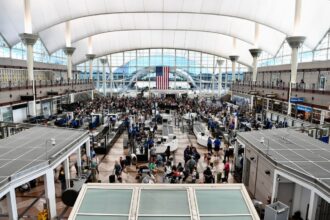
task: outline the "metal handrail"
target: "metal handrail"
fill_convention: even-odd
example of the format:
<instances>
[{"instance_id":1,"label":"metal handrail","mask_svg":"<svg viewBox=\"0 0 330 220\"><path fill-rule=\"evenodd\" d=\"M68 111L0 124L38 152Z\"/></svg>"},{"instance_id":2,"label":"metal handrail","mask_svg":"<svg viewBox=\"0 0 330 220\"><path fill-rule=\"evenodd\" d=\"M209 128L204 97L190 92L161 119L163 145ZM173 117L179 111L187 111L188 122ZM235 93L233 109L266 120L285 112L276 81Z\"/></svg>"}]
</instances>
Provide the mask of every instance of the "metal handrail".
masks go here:
<instances>
[{"instance_id":1,"label":"metal handrail","mask_svg":"<svg viewBox=\"0 0 330 220\"><path fill-rule=\"evenodd\" d=\"M74 79L76 80L35 80L35 84L36 88L47 87L52 86L50 87L63 86L70 86L77 85L90 84L94 83L90 80L78 80ZM15 89L27 89L32 88L33 81L25 80L27 81L14 81L0 82L0 90L6 89L10 90Z\"/></svg>"},{"instance_id":2,"label":"metal handrail","mask_svg":"<svg viewBox=\"0 0 330 220\"><path fill-rule=\"evenodd\" d=\"M246 82L237 82L233 83L233 87L236 89L240 86L248 86L252 88L259 88L278 89L282 90L285 89L289 89L289 83L281 82L259 82L261 81L253 82L250 81ZM318 85L314 83L310 84L302 83L295 83L297 84L292 84L292 90L295 91L305 92L312 93L324 93L328 94L330 92L330 88L328 89L329 88L324 89L319 87Z\"/></svg>"}]
</instances>

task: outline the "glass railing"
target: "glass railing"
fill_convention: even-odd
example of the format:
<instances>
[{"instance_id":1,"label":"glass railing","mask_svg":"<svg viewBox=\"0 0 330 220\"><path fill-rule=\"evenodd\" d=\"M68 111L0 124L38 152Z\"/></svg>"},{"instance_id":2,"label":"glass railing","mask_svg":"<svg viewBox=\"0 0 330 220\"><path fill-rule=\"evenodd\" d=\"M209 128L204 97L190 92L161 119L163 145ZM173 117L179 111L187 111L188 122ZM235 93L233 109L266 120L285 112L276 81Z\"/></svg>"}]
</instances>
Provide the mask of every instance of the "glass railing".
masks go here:
<instances>
[{"instance_id":1,"label":"glass railing","mask_svg":"<svg viewBox=\"0 0 330 220\"><path fill-rule=\"evenodd\" d=\"M289 83L283 82L263 82L257 81L259 82L252 82L250 81L246 82L238 81L233 84L233 89L239 89L240 86L249 87L250 87L251 90L255 88L261 88L276 89L281 90L285 89L289 90ZM321 88L319 84L313 83L309 84L303 83L295 83L297 84L292 84L292 91L298 91L312 93L330 93L330 88L326 88L326 86L322 87Z\"/></svg>"},{"instance_id":2,"label":"glass railing","mask_svg":"<svg viewBox=\"0 0 330 220\"><path fill-rule=\"evenodd\" d=\"M35 88L50 87L64 86L81 85L85 84L93 85L93 81L88 79L81 80L76 79L72 80L35 80ZM0 82L0 90L10 89L29 89L33 87L33 81L29 81L27 80L25 81L14 81Z\"/></svg>"}]
</instances>

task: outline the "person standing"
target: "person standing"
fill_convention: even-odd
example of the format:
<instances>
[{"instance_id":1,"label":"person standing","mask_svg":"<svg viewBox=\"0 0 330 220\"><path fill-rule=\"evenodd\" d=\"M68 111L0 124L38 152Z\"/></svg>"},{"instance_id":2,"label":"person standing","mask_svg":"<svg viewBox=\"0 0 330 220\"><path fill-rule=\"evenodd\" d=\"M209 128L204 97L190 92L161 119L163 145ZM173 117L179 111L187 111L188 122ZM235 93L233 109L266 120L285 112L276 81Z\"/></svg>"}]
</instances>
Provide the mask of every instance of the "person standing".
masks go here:
<instances>
[{"instance_id":1,"label":"person standing","mask_svg":"<svg viewBox=\"0 0 330 220\"><path fill-rule=\"evenodd\" d=\"M184 159L185 163L189 160L192 154L192 153L191 149L189 145L188 144L184 151Z\"/></svg>"},{"instance_id":2,"label":"person standing","mask_svg":"<svg viewBox=\"0 0 330 220\"><path fill-rule=\"evenodd\" d=\"M61 184L61 188L62 192L66 189L66 182L64 169L65 168L61 167L59 173L58 180L59 180Z\"/></svg>"},{"instance_id":3,"label":"person standing","mask_svg":"<svg viewBox=\"0 0 330 220\"><path fill-rule=\"evenodd\" d=\"M170 153L171 155L170 146L167 146L166 150L165 151L166 161L169 161Z\"/></svg>"},{"instance_id":4,"label":"person standing","mask_svg":"<svg viewBox=\"0 0 330 220\"><path fill-rule=\"evenodd\" d=\"M150 149L150 161L155 161L156 159L157 154L156 153L156 148L153 144L152 147Z\"/></svg>"},{"instance_id":5,"label":"person standing","mask_svg":"<svg viewBox=\"0 0 330 220\"><path fill-rule=\"evenodd\" d=\"M209 136L207 142L208 153L211 153L212 155L212 140Z\"/></svg>"},{"instance_id":6,"label":"person standing","mask_svg":"<svg viewBox=\"0 0 330 220\"><path fill-rule=\"evenodd\" d=\"M212 172L209 166L205 169L207 170L204 170L203 174L204 176L204 183L213 183L214 181L213 182L213 177Z\"/></svg>"},{"instance_id":7,"label":"person standing","mask_svg":"<svg viewBox=\"0 0 330 220\"><path fill-rule=\"evenodd\" d=\"M214 145L215 157L220 157L219 150L220 152L221 141L219 137L216 137L215 142L214 140Z\"/></svg>"},{"instance_id":8,"label":"person standing","mask_svg":"<svg viewBox=\"0 0 330 220\"><path fill-rule=\"evenodd\" d=\"M230 165L229 161L230 160L226 161L224 167L225 181L228 182L228 180L230 169Z\"/></svg>"},{"instance_id":9,"label":"person standing","mask_svg":"<svg viewBox=\"0 0 330 220\"><path fill-rule=\"evenodd\" d=\"M122 168L118 161L115 161L114 172L118 180L120 181L121 179Z\"/></svg>"}]
</instances>

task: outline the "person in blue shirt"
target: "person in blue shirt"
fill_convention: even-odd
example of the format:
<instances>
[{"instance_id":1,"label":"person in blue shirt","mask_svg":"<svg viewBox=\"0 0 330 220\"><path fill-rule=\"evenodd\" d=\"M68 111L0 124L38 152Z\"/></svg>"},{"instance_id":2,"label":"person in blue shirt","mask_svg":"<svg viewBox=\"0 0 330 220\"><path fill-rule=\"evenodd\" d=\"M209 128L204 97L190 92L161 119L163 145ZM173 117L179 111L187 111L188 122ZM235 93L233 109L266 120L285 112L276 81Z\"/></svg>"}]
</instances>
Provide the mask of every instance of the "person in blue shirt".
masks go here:
<instances>
[{"instance_id":1,"label":"person in blue shirt","mask_svg":"<svg viewBox=\"0 0 330 220\"><path fill-rule=\"evenodd\" d=\"M126 117L124 123L126 128L129 129L129 121L128 117Z\"/></svg>"},{"instance_id":2,"label":"person in blue shirt","mask_svg":"<svg viewBox=\"0 0 330 220\"><path fill-rule=\"evenodd\" d=\"M136 129L134 125L132 125L132 133L131 134L134 139L136 135Z\"/></svg>"},{"instance_id":3,"label":"person in blue shirt","mask_svg":"<svg viewBox=\"0 0 330 220\"><path fill-rule=\"evenodd\" d=\"M214 145L215 155L216 157L221 156L219 154L221 143L221 141L219 137L216 137L215 142L214 140Z\"/></svg>"},{"instance_id":4,"label":"person in blue shirt","mask_svg":"<svg viewBox=\"0 0 330 220\"><path fill-rule=\"evenodd\" d=\"M212 119L210 117L208 120L208 130L210 130L212 123Z\"/></svg>"},{"instance_id":5,"label":"person in blue shirt","mask_svg":"<svg viewBox=\"0 0 330 220\"><path fill-rule=\"evenodd\" d=\"M208 138L207 143L208 152L212 154L212 140L209 136Z\"/></svg>"},{"instance_id":6,"label":"person in blue shirt","mask_svg":"<svg viewBox=\"0 0 330 220\"><path fill-rule=\"evenodd\" d=\"M133 131L132 127L129 127L128 130L128 137L130 140L133 136L132 135Z\"/></svg>"},{"instance_id":7,"label":"person in blue shirt","mask_svg":"<svg viewBox=\"0 0 330 220\"><path fill-rule=\"evenodd\" d=\"M148 141L148 145L149 149L153 147L154 146L154 142L152 138L149 138Z\"/></svg>"},{"instance_id":8,"label":"person in blue shirt","mask_svg":"<svg viewBox=\"0 0 330 220\"><path fill-rule=\"evenodd\" d=\"M211 132L214 133L215 131L216 125L217 125L215 121L212 121L211 126Z\"/></svg>"}]
</instances>

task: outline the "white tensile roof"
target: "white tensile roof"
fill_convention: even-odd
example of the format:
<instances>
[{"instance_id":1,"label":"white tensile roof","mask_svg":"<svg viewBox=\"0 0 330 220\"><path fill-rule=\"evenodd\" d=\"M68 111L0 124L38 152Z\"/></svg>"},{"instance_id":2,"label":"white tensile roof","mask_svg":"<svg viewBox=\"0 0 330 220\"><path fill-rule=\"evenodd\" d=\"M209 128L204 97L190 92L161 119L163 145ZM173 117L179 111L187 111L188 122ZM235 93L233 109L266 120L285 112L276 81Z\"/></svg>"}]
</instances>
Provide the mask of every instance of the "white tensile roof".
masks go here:
<instances>
[{"instance_id":1,"label":"white tensile roof","mask_svg":"<svg viewBox=\"0 0 330 220\"><path fill-rule=\"evenodd\" d=\"M100 56L110 53L133 49L152 48L174 48L194 50L205 52L228 58L229 55L239 55L241 63L251 66L252 58L248 50L256 46L274 56L287 36L297 35L306 36L305 45L311 49L315 48L329 29L330 13L330 0L302 0L300 25L298 30L294 33L295 8L296 0L55 0L30 0L32 27L32 32L39 35L47 50L51 53L66 46L66 22L70 21L72 46L77 48L73 56L73 63L76 64L84 61L88 52L88 37L93 36L92 45L94 54ZM24 32L24 0L0 0L0 32L9 45L13 46L20 41L19 34ZM255 40L255 23L259 25L259 34L257 46ZM236 50L233 45L233 38L237 38Z\"/></svg>"}]
</instances>

